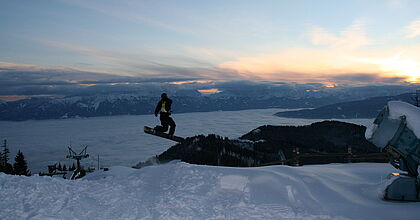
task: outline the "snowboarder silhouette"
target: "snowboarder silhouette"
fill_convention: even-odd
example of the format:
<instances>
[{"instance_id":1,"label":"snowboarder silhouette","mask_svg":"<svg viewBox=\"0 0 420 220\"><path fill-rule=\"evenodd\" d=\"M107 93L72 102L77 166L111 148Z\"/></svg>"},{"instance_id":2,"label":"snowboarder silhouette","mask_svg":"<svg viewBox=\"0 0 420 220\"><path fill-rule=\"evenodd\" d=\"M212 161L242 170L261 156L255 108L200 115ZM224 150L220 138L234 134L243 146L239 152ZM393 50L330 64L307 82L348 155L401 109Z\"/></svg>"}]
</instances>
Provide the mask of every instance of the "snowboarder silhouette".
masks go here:
<instances>
[{"instance_id":1,"label":"snowboarder silhouette","mask_svg":"<svg viewBox=\"0 0 420 220\"><path fill-rule=\"evenodd\" d=\"M173 136L174 134L176 125L173 119L170 117L171 113L171 108L172 100L168 98L167 94L166 93L162 93L161 95L161 99L156 106L154 114L155 114L156 118L159 113L160 115L161 126L158 125L153 129L160 132L165 132L167 131L169 126L170 126L169 135Z\"/></svg>"}]
</instances>

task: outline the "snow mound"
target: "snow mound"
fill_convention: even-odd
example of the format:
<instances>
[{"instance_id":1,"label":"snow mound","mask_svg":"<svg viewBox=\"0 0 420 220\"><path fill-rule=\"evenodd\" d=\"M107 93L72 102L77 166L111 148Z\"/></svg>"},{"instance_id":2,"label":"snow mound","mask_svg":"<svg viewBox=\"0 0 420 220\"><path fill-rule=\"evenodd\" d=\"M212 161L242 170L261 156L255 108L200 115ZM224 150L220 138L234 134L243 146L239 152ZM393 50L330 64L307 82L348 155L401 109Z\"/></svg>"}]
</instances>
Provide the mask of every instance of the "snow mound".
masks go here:
<instances>
[{"instance_id":1,"label":"snow mound","mask_svg":"<svg viewBox=\"0 0 420 220\"><path fill-rule=\"evenodd\" d=\"M407 127L411 129L417 137L418 138L420 138L420 108L405 102L399 101L389 101L388 104L390 116L388 116L392 119L398 119L402 116L405 116L406 118L407 123Z\"/></svg>"},{"instance_id":2,"label":"snow mound","mask_svg":"<svg viewBox=\"0 0 420 220\"><path fill-rule=\"evenodd\" d=\"M400 126L402 115L406 118L407 127L413 132L416 137L420 139L420 108L417 107L405 102L399 101L390 101L387 105L389 114L387 120L383 120L380 125L373 123L368 126L365 133L365 137L377 146L381 148L385 147L394 136Z\"/></svg>"},{"instance_id":3,"label":"snow mound","mask_svg":"<svg viewBox=\"0 0 420 220\"><path fill-rule=\"evenodd\" d=\"M146 167L138 170L125 167L111 167L109 171L98 171L89 175L84 179L74 181L55 178L35 176L28 177L0 174L0 208L1 206L0 219L169 219L342 219L418 219L419 203L396 203L381 200L378 190L386 180L388 173L397 171L389 165L372 163L317 165L299 167L277 166L253 168L235 168L192 165L180 162L168 164Z\"/></svg>"},{"instance_id":4,"label":"snow mound","mask_svg":"<svg viewBox=\"0 0 420 220\"><path fill-rule=\"evenodd\" d=\"M137 170L132 168L121 166L113 166L107 171L99 171L91 173L88 173L84 179L91 180L96 180L105 178L109 177L122 178L126 178L131 174Z\"/></svg>"}]
</instances>

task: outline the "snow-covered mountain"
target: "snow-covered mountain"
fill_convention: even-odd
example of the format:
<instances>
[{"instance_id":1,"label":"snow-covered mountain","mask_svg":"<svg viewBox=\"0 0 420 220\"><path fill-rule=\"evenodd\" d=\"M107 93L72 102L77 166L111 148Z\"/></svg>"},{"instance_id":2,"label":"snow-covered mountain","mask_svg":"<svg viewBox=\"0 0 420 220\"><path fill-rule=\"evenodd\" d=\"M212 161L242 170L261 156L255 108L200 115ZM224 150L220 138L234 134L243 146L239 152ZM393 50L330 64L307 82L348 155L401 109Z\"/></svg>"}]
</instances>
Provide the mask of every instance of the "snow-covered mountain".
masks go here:
<instances>
[{"instance_id":1,"label":"snow-covered mountain","mask_svg":"<svg viewBox=\"0 0 420 220\"><path fill-rule=\"evenodd\" d=\"M110 171L100 171L90 174L86 178L74 181L55 178L35 176L28 177L0 174L0 204L1 208L0 219L6 220L27 219L159 219L272 219L355 220L392 220L396 219L417 220L420 203L398 203L381 200L382 185L387 182L389 173L398 171L388 164L372 163L313 165L300 167L276 166L253 168L235 168L193 165L180 162L174 162L165 165L151 166L137 170L125 167L111 167Z\"/></svg>"},{"instance_id":2,"label":"snow-covered mountain","mask_svg":"<svg viewBox=\"0 0 420 220\"><path fill-rule=\"evenodd\" d=\"M34 119L58 119L63 118L88 117L118 115L131 115L152 114L159 97L144 96L137 94L119 94L117 95L75 96L55 99L41 98L35 98L10 102L0 103L0 120L5 120L18 121ZM337 100L333 98L302 98L298 99L273 97L262 99L258 97L217 96L203 96L177 96L171 97L173 104L172 108L175 113L196 112L217 111L274 108L304 108L313 107L336 102Z\"/></svg>"},{"instance_id":3,"label":"snow-covered mountain","mask_svg":"<svg viewBox=\"0 0 420 220\"><path fill-rule=\"evenodd\" d=\"M327 119L350 118L375 118L382 109L389 101L396 100L411 103L413 102L413 95L409 93L399 95L395 96L384 96L354 101L344 102L337 103L319 107L314 109L306 109L293 111L289 111L276 113L277 116L284 117L296 118L317 119Z\"/></svg>"},{"instance_id":4,"label":"snow-covered mountain","mask_svg":"<svg viewBox=\"0 0 420 220\"><path fill-rule=\"evenodd\" d=\"M152 112L161 92L166 91L174 101L173 111L177 113L228 110L261 109L277 107L282 108L313 108L345 101L352 101L381 96L392 96L416 90L414 85L398 86L362 86L358 87L344 86L327 87L321 84L270 83L264 82L259 83L247 81L234 81L232 82L190 83L182 84L169 84L163 83L147 85L141 84L135 84L103 85L75 87L56 89L52 91L44 89L49 87L45 86L34 91L29 88L23 94L20 90L13 94L14 86L3 97L18 95L30 97L65 97L63 98L35 98L24 100L5 102L0 102L0 120L8 120L17 121L33 119L53 119L77 117L89 117L113 115L131 115L148 114ZM209 94L204 91L217 91Z\"/></svg>"}]
</instances>

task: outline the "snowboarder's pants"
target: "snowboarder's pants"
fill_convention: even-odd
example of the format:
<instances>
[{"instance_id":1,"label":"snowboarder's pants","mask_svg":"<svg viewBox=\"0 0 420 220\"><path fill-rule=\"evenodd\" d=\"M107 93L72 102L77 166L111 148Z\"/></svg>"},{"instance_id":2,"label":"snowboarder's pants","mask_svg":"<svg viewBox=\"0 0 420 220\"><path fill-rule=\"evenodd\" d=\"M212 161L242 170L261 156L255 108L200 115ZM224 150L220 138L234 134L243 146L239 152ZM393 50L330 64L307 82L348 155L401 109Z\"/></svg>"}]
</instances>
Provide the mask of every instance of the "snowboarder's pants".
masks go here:
<instances>
[{"instance_id":1,"label":"snowboarder's pants","mask_svg":"<svg viewBox=\"0 0 420 220\"><path fill-rule=\"evenodd\" d=\"M169 135L173 135L174 134L176 125L174 121L170 116L169 114L162 114L161 112L160 116L161 126L157 126L156 125L155 130L162 132L166 132L167 131L169 126L170 126Z\"/></svg>"}]
</instances>

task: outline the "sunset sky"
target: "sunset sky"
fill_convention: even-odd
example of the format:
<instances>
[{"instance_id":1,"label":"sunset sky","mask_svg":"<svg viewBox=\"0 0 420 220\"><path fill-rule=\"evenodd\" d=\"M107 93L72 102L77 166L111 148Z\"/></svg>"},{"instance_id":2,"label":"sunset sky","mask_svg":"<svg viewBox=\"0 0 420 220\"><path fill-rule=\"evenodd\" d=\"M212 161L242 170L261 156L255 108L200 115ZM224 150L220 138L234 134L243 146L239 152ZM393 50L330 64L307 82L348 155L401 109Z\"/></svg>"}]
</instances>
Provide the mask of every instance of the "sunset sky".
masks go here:
<instances>
[{"instance_id":1,"label":"sunset sky","mask_svg":"<svg viewBox=\"0 0 420 220\"><path fill-rule=\"evenodd\" d=\"M322 83L328 86L343 84L391 84L420 83L420 2L416 0L339 0L335 1L327 0L269 0L253 1L241 0L209 1L193 0L189 1L171 0L166 1L156 0L121 0L117 1L105 0L51 0L15 1L1 0L0 15L0 79L11 72L43 73L43 80L56 77L57 72L77 73L61 79L70 82L89 80L88 74L94 73L97 80L108 75L172 81L194 80L198 82L241 80L307 83Z\"/></svg>"}]
</instances>

